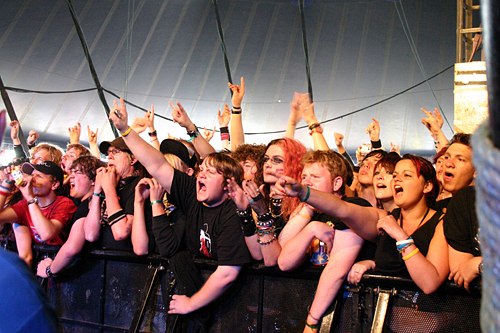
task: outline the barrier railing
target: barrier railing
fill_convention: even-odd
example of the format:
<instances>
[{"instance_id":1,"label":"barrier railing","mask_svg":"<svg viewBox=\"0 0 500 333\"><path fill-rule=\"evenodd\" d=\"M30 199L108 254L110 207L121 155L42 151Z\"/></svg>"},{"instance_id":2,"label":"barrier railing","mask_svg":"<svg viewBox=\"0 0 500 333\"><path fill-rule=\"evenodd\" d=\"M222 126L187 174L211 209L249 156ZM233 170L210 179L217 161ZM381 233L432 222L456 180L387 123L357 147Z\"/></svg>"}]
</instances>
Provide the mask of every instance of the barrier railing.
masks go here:
<instances>
[{"instance_id":1,"label":"barrier railing","mask_svg":"<svg viewBox=\"0 0 500 333\"><path fill-rule=\"evenodd\" d=\"M175 278L168 268L168 260L157 256L139 257L129 253L93 250L82 255L78 261L54 279L46 279L43 284L46 289L49 299L56 309L64 332L172 332L178 320L177 316L167 315L168 299ZM478 286L470 293L450 283L445 284L439 291L430 295L425 295L408 279L366 274L358 287L346 286L323 319L320 332L479 332L480 291ZM245 268L232 288L213 305L213 318L209 332L302 332L308 307L312 300L322 268L308 267L292 273L287 273L255 263ZM207 260L195 260L204 277L208 277L216 267L214 262ZM44 247L38 247L37 256L51 255L56 249Z\"/></svg>"}]
</instances>

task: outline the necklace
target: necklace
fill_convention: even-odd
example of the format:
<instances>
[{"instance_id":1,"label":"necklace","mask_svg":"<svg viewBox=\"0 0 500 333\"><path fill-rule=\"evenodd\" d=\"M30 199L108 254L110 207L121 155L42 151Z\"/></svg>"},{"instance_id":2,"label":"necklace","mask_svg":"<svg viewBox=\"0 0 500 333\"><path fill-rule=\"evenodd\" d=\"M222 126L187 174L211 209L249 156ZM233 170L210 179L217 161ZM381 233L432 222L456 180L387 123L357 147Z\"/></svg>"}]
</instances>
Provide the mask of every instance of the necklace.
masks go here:
<instances>
[{"instance_id":1,"label":"necklace","mask_svg":"<svg viewBox=\"0 0 500 333\"><path fill-rule=\"evenodd\" d=\"M417 227L413 232L419 228L424 221L428 214L430 210L430 208L428 207L424 215L419 223ZM401 212L400 221L400 227L403 228L403 216Z\"/></svg>"},{"instance_id":2,"label":"necklace","mask_svg":"<svg viewBox=\"0 0 500 333\"><path fill-rule=\"evenodd\" d=\"M48 207L53 204L56 200L55 198L53 201L46 205L42 206L39 205L40 208L42 209Z\"/></svg>"}]
</instances>

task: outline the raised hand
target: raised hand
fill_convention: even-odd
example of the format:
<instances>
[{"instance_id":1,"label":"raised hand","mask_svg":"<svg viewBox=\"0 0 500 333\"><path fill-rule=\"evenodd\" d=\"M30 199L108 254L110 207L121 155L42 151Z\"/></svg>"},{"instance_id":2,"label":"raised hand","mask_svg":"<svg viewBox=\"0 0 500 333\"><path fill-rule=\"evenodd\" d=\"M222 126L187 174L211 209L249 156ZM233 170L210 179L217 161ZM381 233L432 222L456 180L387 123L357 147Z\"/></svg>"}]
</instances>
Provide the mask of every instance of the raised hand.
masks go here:
<instances>
[{"instance_id":1,"label":"raised hand","mask_svg":"<svg viewBox=\"0 0 500 333\"><path fill-rule=\"evenodd\" d=\"M150 179L148 178L142 178L137 184L135 188L135 195L134 197L136 202L143 203L146 199L150 197Z\"/></svg>"},{"instance_id":2,"label":"raised hand","mask_svg":"<svg viewBox=\"0 0 500 333\"><path fill-rule=\"evenodd\" d=\"M181 127L185 128L188 130L194 130L195 126L187 114L187 113L182 105L178 102L175 104L171 102L169 102L169 104L172 109L172 117L174 121L178 123Z\"/></svg>"},{"instance_id":3,"label":"raised hand","mask_svg":"<svg viewBox=\"0 0 500 333\"><path fill-rule=\"evenodd\" d=\"M135 118L134 118L131 125L130 125L135 132L137 133L141 133L145 131L147 127L147 125L145 117L137 117Z\"/></svg>"},{"instance_id":4,"label":"raised hand","mask_svg":"<svg viewBox=\"0 0 500 333\"><path fill-rule=\"evenodd\" d=\"M228 105L226 104L224 104L224 109L221 113L221 111L219 108L217 117L219 125L219 128L224 127L228 127L230 121L231 115L231 111Z\"/></svg>"},{"instance_id":5,"label":"raised hand","mask_svg":"<svg viewBox=\"0 0 500 333\"><path fill-rule=\"evenodd\" d=\"M334 137L336 146L339 147L343 147L343 143L344 135L340 133L336 132L334 132Z\"/></svg>"},{"instance_id":6,"label":"raised hand","mask_svg":"<svg viewBox=\"0 0 500 333\"><path fill-rule=\"evenodd\" d=\"M427 116L421 120L422 124L424 124L433 135L437 134L443 123L443 119L441 115L441 114L437 108L435 108L433 112L429 111L425 108L421 108L421 111ZM436 115L438 114L439 116Z\"/></svg>"},{"instance_id":7,"label":"raised hand","mask_svg":"<svg viewBox=\"0 0 500 333\"><path fill-rule=\"evenodd\" d=\"M81 128L81 124L78 122L73 126L68 128L70 145L71 144L76 144L80 143Z\"/></svg>"},{"instance_id":8,"label":"raised hand","mask_svg":"<svg viewBox=\"0 0 500 333\"><path fill-rule=\"evenodd\" d=\"M205 128L203 130L202 134L206 141L209 142L213 137L216 129L215 126L213 130Z\"/></svg>"},{"instance_id":9,"label":"raised hand","mask_svg":"<svg viewBox=\"0 0 500 333\"><path fill-rule=\"evenodd\" d=\"M121 132L125 132L128 128L128 115L125 102L123 98L120 98L119 102L119 104L117 100L113 100L113 107L110 113L110 117L109 118L113 123L116 128Z\"/></svg>"},{"instance_id":10,"label":"raised hand","mask_svg":"<svg viewBox=\"0 0 500 333\"><path fill-rule=\"evenodd\" d=\"M28 146L30 146L34 145L40 136L38 132L34 130L30 130L28 135L27 142Z\"/></svg>"},{"instance_id":11,"label":"raised hand","mask_svg":"<svg viewBox=\"0 0 500 333\"><path fill-rule=\"evenodd\" d=\"M11 126L10 134L11 138L15 145L16 144L20 144L20 142L16 143L13 141L19 141L19 135L20 125L18 121L16 120L14 120L10 122L10 128Z\"/></svg>"},{"instance_id":12,"label":"raised hand","mask_svg":"<svg viewBox=\"0 0 500 333\"><path fill-rule=\"evenodd\" d=\"M396 144L393 144L391 141L391 147L390 152L394 152L398 154L398 155L402 155L400 153L400 146Z\"/></svg>"},{"instance_id":13,"label":"raised hand","mask_svg":"<svg viewBox=\"0 0 500 333\"><path fill-rule=\"evenodd\" d=\"M242 184L243 189L250 203L252 209L259 215L265 214L269 210L264 201L264 198L262 194L262 190L258 187L256 183L251 180L245 180Z\"/></svg>"},{"instance_id":14,"label":"raised hand","mask_svg":"<svg viewBox=\"0 0 500 333\"><path fill-rule=\"evenodd\" d=\"M236 179L232 178L226 180L227 184L227 187L226 187L228 195L233 201L238 209L240 210L244 210L248 207L249 203L249 201L243 189L238 184L235 180Z\"/></svg>"},{"instance_id":15,"label":"raised hand","mask_svg":"<svg viewBox=\"0 0 500 333\"><path fill-rule=\"evenodd\" d=\"M233 93L232 98L232 106L235 107L241 107L241 105L245 92L245 84L244 77L240 77L240 85L233 84L228 82L228 86L232 92Z\"/></svg>"},{"instance_id":16,"label":"raised hand","mask_svg":"<svg viewBox=\"0 0 500 333\"><path fill-rule=\"evenodd\" d=\"M370 123L366 129L366 131L369 135L370 139L370 141L375 141L375 142L380 140L380 125L377 119L373 118L372 117L372 122Z\"/></svg>"},{"instance_id":17,"label":"raised hand","mask_svg":"<svg viewBox=\"0 0 500 333\"><path fill-rule=\"evenodd\" d=\"M151 106L146 113L144 118L149 132L153 132L155 131L155 127L154 122L155 114L154 105L151 105Z\"/></svg>"},{"instance_id":18,"label":"raised hand","mask_svg":"<svg viewBox=\"0 0 500 333\"><path fill-rule=\"evenodd\" d=\"M97 144L98 132L98 128L94 131L93 132L88 124L87 127L87 131L89 144Z\"/></svg>"}]
</instances>

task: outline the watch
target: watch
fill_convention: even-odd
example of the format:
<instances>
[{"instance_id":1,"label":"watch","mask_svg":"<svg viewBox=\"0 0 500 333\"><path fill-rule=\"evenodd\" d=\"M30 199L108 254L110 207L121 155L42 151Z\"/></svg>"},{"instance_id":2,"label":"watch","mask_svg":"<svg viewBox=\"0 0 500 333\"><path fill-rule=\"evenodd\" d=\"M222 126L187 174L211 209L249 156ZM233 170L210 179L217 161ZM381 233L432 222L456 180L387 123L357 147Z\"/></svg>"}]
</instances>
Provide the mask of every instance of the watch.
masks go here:
<instances>
[{"instance_id":1,"label":"watch","mask_svg":"<svg viewBox=\"0 0 500 333\"><path fill-rule=\"evenodd\" d=\"M484 265L482 260L478 266L478 271L481 276L484 270Z\"/></svg>"},{"instance_id":2,"label":"watch","mask_svg":"<svg viewBox=\"0 0 500 333\"><path fill-rule=\"evenodd\" d=\"M28 206L29 205L34 203L37 204L38 204L38 199L39 198L35 197L34 198L27 201Z\"/></svg>"},{"instance_id":3,"label":"watch","mask_svg":"<svg viewBox=\"0 0 500 333\"><path fill-rule=\"evenodd\" d=\"M54 277L57 275L51 271L51 265L48 265L46 268L46 274L48 278Z\"/></svg>"}]
</instances>

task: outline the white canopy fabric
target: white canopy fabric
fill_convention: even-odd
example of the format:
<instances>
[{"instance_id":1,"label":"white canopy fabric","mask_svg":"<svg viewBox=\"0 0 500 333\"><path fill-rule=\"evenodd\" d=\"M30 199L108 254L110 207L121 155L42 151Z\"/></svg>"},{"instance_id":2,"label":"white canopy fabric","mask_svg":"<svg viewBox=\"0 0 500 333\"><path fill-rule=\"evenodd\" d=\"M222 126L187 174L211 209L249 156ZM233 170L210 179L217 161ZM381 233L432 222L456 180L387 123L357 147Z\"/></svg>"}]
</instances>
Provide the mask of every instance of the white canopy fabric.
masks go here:
<instances>
[{"instance_id":1,"label":"white canopy fabric","mask_svg":"<svg viewBox=\"0 0 500 333\"><path fill-rule=\"evenodd\" d=\"M403 152L433 152L433 141L420 120L423 116L420 107L432 109L439 104L449 123L453 124L453 66L455 54L456 2L427 0L330 0L318 1L305 1L305 17L312 85L317 117L322 121L327 141L334 147L333 131L344 133L346 147L352 152L358 145L369 141L365 129L373 117L381 121L383 146L388 150L391 142L400 145ZM185 132L165 118L170 118L169 100L181 102L197 126L211 128L218 124L216 114L230 99L213 2L204 0L72 0L73 5L79 20L99 79L103 87L145 109L154 103L156 112L156 126L161 140L169 134L185 137ZM244 75L247 89L243 105L243 120L247 143L264 143L284 135L293 91L307 91L307 83L301 21L297 1L285 0L217 0L231 74L235 83ZM38 91L68 91L96 87L65 0L17 0L3 1L0 12L0 74L5 86ZM111 139L113 135L96 91L53 94L22 93L9 90L9 95L24 132L34 129L40 132L42 140L67 142L68 127L78 122L82 123L82 141L87 141L86 126L99 130L99 141ZM312 144L307 128L296 131L296 137L311 148ZM143 114L142 110L129 106L130 119ZM452 134L451 127L445 122L444 130L449 138ZM418 86L393 98L389 98L421 82ZM215 135L213 146L220 148L219 136ZM112 104L113 96L105 93L108 104ZM426 83L425 79L446 70ZM387 102L367 107L388 98Z\"/></svg>"}]
</instances>

